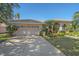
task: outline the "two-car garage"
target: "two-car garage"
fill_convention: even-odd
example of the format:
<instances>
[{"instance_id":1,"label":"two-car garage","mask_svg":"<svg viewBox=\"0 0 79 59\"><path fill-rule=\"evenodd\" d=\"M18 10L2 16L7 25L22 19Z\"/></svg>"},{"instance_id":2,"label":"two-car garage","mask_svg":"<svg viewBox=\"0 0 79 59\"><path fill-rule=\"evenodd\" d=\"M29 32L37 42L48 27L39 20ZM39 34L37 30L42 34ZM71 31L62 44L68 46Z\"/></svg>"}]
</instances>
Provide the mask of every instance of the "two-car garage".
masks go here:
<instances>
[{"instance_id":1,"label":"two-car garage","mask_svg":"<svg viewBox=\"0 0 79 59\"><path fill-rule=\"evenodd\" d=\"M43 23L42 25L42 22L34 20L18 20L11 22L16 25L18 29L14 34L15 35L22 35L20 36L25 35L39 35L40 30L41 31Z\"/></svg>"},{"instance_id":2,"label":"two-car garage","mask_svg":"<svg viewBox=\"0 0 79 59\"><path fill-rule=\"evenodd\" d=\"M15 33L15 35L39 35L40 29L41 28L36 27L38 28L28 28L24 27L26 28L18 28L18 29ZM34 25L34 27L35 27L35 26Z\"/></svg>"}]
</instances>

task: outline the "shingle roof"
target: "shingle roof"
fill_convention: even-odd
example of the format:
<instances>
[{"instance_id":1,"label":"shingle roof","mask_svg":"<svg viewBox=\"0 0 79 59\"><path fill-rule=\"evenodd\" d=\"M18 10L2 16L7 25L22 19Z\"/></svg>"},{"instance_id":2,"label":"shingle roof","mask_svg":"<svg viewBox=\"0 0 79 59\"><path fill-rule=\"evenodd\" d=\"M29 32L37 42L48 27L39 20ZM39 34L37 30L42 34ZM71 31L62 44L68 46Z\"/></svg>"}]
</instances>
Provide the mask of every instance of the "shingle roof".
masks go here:
<instances>
[{"instance_id":1,"label":"shingle roof","mask_svg":"<svg viewBox=\"0 0 79 59\"><path fill-rule=\"evenodd\" d=\"M13 20L12 23L23 24L44 24L40 21L30 19L26 19L24 20Z\"/></svg>"},{"instance_id":2,"label":"shingle roof","mask_svg":"<svg viewBox=\"0 0 79 59\"><path fill-rule=\"evenodd\" d=\"M56 22L67 23L71 23L72 21L60 20L55 20L52 22Z\"/></svg>"},{"instance_id":3,"label":"shingle roof","mask_svg":"<svg viewBox=\"0 0 79 59\"><path fill-rule=\"evenodd\" d=\"M71 23L73 21L69 19L65 19L55 18L53 19L49 19L52 20L53 20L53 22L65 23Z\"/></svg>"}]
</instances>

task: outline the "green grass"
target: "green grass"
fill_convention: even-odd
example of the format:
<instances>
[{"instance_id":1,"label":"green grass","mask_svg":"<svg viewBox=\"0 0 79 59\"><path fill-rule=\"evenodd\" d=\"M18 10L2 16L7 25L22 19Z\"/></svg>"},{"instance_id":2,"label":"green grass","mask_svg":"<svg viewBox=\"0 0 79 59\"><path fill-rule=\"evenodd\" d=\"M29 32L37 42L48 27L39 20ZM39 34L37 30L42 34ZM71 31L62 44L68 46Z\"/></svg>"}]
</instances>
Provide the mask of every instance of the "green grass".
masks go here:
<instances>
[{"instance_id":1,"label":"green grass","mask_svg":"<svg viewBox=\"0 0 79 59\"><path fill-rule=\"evenodd\" d=\"M54 38L56 39L52 38L47 38L46 36L46 40L47 40L53 45L62 51L65 55L70 56L79 56L79 40L69 38L62 36L64 37Z\"/></svg>"},{"instance_id":2,"label":"green grass","mask_svg":"<svg viewBox=\"0 0 79 59\"><path fill-rule=\"evenodd\" d=\"M79 32L71 32L65 35L75 36L79 37Z\"/></svg>"},{"instance_id":3,"label":"green grass","mask_svg":"<svg viewBox=\"0 0 79 59\"><path fill-rule=\"evenodd\" d=\"M5 33L6 34L0 34L0 42L2 40L6 40L10 38L10 36L9 35Z\"/></svg>"}]
</instances>

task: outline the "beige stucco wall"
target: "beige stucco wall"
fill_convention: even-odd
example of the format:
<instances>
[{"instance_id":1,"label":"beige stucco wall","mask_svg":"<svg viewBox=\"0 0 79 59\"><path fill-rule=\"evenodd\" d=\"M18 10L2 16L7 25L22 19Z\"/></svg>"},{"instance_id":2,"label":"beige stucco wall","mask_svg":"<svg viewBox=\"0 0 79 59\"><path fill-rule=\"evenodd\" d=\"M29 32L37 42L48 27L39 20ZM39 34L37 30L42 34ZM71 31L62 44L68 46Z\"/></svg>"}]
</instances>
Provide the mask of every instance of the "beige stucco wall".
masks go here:
<instances>
[{"instance_id":1,"label":"beige stucco wall","mask_svg":"<svg viewBox=\"0 0 79 59\"><path fill-rule=\"evenodd\" d=\"M6 24L2 23L0 23L0 33L5 33L6 31L6 26L7 28Z\"/></svg>"}]
</instances>

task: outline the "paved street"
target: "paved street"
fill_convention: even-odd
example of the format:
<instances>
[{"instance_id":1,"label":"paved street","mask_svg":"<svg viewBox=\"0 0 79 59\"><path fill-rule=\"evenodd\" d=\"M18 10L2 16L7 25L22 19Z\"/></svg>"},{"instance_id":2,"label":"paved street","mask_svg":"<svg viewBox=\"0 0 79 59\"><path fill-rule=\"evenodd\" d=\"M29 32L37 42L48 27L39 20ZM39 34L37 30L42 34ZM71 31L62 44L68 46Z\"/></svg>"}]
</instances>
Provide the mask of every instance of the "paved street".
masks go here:
<instances>
[{"instance_id":1,"label":"paved street","mask_svg":"<svg viewBox=\"0 0 79 59\"><path fill-rule=\"evenodd\" d=\"M32 36L34 37L30 36L25 36L19 37L20 36L16 37L10 38L12 39L4 43L0 44L1 48L0 46L0 55L3 56L64 56L64 54L62 53L48 42L43 38L39 36Z\"/></svg>"}]
</instances>

